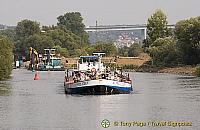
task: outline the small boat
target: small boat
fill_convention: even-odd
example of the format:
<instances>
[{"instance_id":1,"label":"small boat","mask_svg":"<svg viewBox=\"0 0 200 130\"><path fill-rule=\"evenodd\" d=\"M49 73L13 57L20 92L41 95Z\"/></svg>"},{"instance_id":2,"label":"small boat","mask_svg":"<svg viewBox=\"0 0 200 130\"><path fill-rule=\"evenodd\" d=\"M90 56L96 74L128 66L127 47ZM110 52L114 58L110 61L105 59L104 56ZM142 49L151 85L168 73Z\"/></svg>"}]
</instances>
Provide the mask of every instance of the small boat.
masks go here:
<instances>
[{"instance_id":1,"label":"small boat","mask_svg":"<svg viewBox=\"0 0 200 130\"><path fill-rule=\"evenodd\" d=\"M127 94L133 91L132 86L132 82L129 77L129 73L123 74L122 71L117 70L113 72L110 71L109 67L105 67L101 61L101 59L102 53L94 53L98 55L96 56L81 56L77 64L77 70L74 70L70 71L68 69L65 73L65 78L64 83L65 93L68 94L83 94L81 95L90 94L98 95L105 94Z\"/></svg>"},{"instance_id":2,"label":"small boat","mask_svg":"<svg viewBox=\"0 0 200 130\"><path fill-rule=\"evenodd\" d=\"M42 58L42 62L39 63L38 68L37 70L42 71L49 71L47 70L54 71L63 71L65 70L64 67L61 66L61 58L57 57L55 57L55 49L44 49L45 53L43 57Z\"/></svg>"},{"instance_id":3,"label":"small boat","mask_svg":"<svg viewBox=\"0 0 200 130\"><path fill-rule=\"evenodd\" d=\"M38 54L38 53L34 48L30 47L29 52L30 50L30 63L28 69L34 71L34 70L41 71L65 71L65 69L61 64L61 58L54 56L56 55L55 50L56 49L44 49L44 53L45 52L42 56L42 54Z\"/></svg>"}]
</instances>

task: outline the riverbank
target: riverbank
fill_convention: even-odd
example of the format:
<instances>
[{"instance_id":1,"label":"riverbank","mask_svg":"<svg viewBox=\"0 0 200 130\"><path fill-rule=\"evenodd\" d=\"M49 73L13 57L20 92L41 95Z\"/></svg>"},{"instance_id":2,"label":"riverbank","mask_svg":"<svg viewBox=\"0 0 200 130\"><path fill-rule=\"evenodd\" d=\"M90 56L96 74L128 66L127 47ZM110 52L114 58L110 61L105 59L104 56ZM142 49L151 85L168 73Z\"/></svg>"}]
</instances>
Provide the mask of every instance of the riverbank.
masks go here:
<instances>
[{"instance_id":1,"label":"riverbank","mask_svg":"<svg viewBox=\"0 0 200 130\"><path fill-rule=\"evenodd\" d=\"M162 69L157 72L162 73L169 73L174 74L189 75L196 75L194 74L196 67L192 66L182 66L184 67L180 67L166 68Z\"/></svg>"},{"instance_id":2,"label":"riverbank","mask_svg":"<svg viewBox=\"0 0 200 130\"><path fill-rule=\"evenodd\" d=\"M161 73L168 73L173 74L188 75L196 75L194 74L196 67L197 66L183 66L167 67L159 67L148 65L144 65L140 66L137 70L136 68L136 72L146 72Z\"/></svg>"}]
</instances>

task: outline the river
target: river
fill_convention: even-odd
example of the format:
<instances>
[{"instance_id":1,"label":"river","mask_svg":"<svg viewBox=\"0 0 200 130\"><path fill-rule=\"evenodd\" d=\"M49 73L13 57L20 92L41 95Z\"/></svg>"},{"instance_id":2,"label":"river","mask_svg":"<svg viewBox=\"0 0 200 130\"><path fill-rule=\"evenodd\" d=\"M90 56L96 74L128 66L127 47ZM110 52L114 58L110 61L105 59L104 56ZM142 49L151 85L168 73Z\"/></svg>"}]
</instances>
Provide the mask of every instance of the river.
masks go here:
<instances>
[{"instance_id":1,"label":"river","mask_svg":"<svg viewBox=\"0 0 200 130\"><path fill-rule=\"evenodd\" d=\"M34 72L31 72L24 69L14 69L10 81L4 81L0 82L0 129L3 130L105 130L130 130L134 129L141 130L167 130L171 129L180 130L200 130L200 79L192 76L185 76L168 74L150 73L138 73L134 72L129 74L133 81L133 87L134 91L132 94L112 95L105 95L97 96L93 95L89 96L73 95L66 95L63 88L64 72L39 72L39 80L35 81L33 80L34 76ZM183 125L189 125L187 126L177 126L181 121ZM173 126L170 126L170 121L172 122ZM107 122L105 126L105 118ZM158 126L154 126L156 122Z\"/></svg>"}]
</instances>

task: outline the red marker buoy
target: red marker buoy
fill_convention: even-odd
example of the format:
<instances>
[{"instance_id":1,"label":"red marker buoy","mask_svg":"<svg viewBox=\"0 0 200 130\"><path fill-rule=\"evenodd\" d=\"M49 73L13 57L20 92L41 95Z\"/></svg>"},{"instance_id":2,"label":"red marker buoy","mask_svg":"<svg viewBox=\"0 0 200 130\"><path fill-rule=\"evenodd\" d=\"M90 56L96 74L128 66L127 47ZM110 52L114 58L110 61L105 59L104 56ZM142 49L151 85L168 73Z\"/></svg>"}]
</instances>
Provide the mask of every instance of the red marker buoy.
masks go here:
<instances>
[{"instance_id":1,"label":"red marker buoy","mask_svg":"<svg viewBox=\"0 0 200 130\"><path fill-rule=\"evenodd\" d=\"M35 80L39 80L39 77L37 72L35 72L34 79Z\"/></svg>"}]
</instances>

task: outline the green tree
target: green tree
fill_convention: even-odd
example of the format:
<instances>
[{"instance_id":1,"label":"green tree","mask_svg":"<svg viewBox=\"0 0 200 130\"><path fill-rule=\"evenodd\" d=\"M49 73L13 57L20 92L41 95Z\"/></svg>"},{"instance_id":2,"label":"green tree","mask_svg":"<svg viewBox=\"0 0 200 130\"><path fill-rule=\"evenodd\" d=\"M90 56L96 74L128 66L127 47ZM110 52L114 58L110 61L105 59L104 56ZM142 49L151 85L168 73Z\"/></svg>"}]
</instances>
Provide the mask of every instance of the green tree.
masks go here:
<instances>
[{"instance_id":1,"label":"green tree","mask_svg":"<svg viewBox=\"0 0 200 130\"><path fill-rule=\"evenodd\" d=\"M182 61L184 64L188 64L193 65L191 64L196 64L200 63L200 32L200 17L195 17L197 18L192 18L188 20L182 20L178 22L177 23L175 27L175 36L177 40L177 44Z\"/></svg>"},{"instance_id":2,"label":"green tree","mask_svg":"<svg viewBox=\"0 0 200 130\"><path fill-rule=\"evenodd\" d=\"M149 47L156 39L160 38L164 38L169 36L170 34L170 32L167 26L168 22L167 21L167 17L163 12L162 10L156 10L156 11L149 19L148 17L147 26L147 40L145 42L146 45L144 46Z\"/></svg>"},{"instance_id":3,"label":"green tree","mask_svg":"<svg viewBox=\"0 0 200 130\"><path fill-rule=\"evenodd\" d=\"M200 66L197 66L194 73L195 73L196 76L200 77Z\"/></svg>"},{"instance_id":4,"label":"green tree","mask_svg":"<svg viewBox=\"0 0 200 130\"><path fill-rule=\"evenodd\" d=\"M176 65L178 62L178 49L177 51L176 43L174 39L169 37L165 37L167 38L160 38L153 42L152 46L149 49L150 54L152 58L153 64L156 65L169 66Z\"/></svg>"},{"instance_id":5,"label":"green tree","mask_svg":"<svg viewBox=\"0 0 200 130\"><path fill-rule=\"evenodd\" d=\"M68 52L67 48L62 48L58 45L56 46L52 47L56 49L56 53L62 55L60 56L69 57L69 50Z\"/></svg>"},{"instance_id":6,"label":"green tree","mask_svg":"<svg viewBox=\"0 0 200 130\"><path fill-rule=\"evenodd\" d=\"M12 69L13 56L12 51L12 45L11 43L7 38L0 36L0 80L2 80L8 78L11 73Z\"/></svg>"},{"instance_id":7,"label":"green tree","mask_svg":"<svg viewBox=\"0 0 200 130\"><path fill-rule=\"evenodd\" d=\"M0 35L7 37L10 41L14 42L16 38L16 31L13 29L6 29L4 30L0 30Z\"/></svg>"},{"instance_id":8,"label":"green tree","mask_svg":"<svg viewBox=\"0 0 200 130\"><path fill-rule=\"evenodd\" d=\"M28 37L34 34L39 34L40 32L40 24L35 21L33 21L25 19L26 20L23 20L19 22L18 23L16 29L16 34L18 39L22 39L21 38L23 39Z\"/></svg>"},{"instance_id":9,"label":"green tree","mask_svg":"<svg viewBox=\"0 0 200 130\"><path fill-rule=\"evenodd\" d=\"M140 45L136 43L134 44L133 44L129 47L128 54L129 57L135 57L139 56L140 53L142 53L142 49Z\"/></svg>"},{"instance_id":10,"label":"green tree","mask_svg":"<svg viewBox=\"0 0 200 130\"><path fill-rule=\"evenodd\" d=\"M29 48L32 47L39 53L41 54L44 53L44 49L47 48L53 48L54 44L52 39L51 38L51 37L44 35L39 34L36 34L32 35L25 39L26 44L27 42L26 50L26 54L29 55Z\"/></svg>"},{"instance_id":11,"label":"green tree","mask_svg":"<svg viewBox=\"0 0 200 130\"><path fill-rule=\"evenodd\" d=\"M130 48L126 46L125 46L121 48L118 48L118 55L121 56L128 57L128 53Z\"/></svg>"},{"instance_id":12,"label":"green tree","mask_svg":"<svg viewBox=\"0 0 200 130\"><path fill-rule=\"evenodd\" d=\"M112 43L102 42L97 42L94 46L93 44L94 50L93 52L103 52L107 55L105 56L115 56L117 54L117 50L116 46Z\"/></svg>"},{"instance_id":13,"label":"green tree","mask_svg":"<svg viewBox=\"0 0 200 130\"><path fill-rule=\"evenodd\" d=\"M25 19L26 20L23 20L19 22L18 23L16 29L16 39L15 44L14 53L20 56L21 58L21 56L25 56L29 55L27 53L27 48L29 48L29 46L27 42L26 43L27 38L28 38L33 35L36 34L40 34L40 30L39 23L37 23L37 22Z\"/></svg>"},{"instance_id":14,"label":"green tree","mask_svg":"<svg viewBox=\"0 0 200 130\"><path fill-rule=\"evenodd\" d=\"M89 38L88 34L84 31L85 27L84 22L83 24L83 19L80 13L78 12L68 12L70 13L66 13L63 15L59 15L61 16L57 17L58 21L57 25L61 28L66 31L68 30L75 34L81 38L82 43L88 43L88 38Z\"/></svg>"},{"instance_id":15,"label":"green tree","mask_svg":"<svg viewBox=\"0 0 200 130\"><path fill-rule=\"evenodd\" d=\"M81 41L80 37L79 37L71 32L69 31L64 31L58 28L57 28L53 30L49 30L44 33L44 35L46 35L52 38L53 42L55 46L60 46L62 48L66 48L68 50L69 54L69 56L71 56L75 54L75 51L73 50L78 49L84 47L85 44L82 44Z\"/></svg>"},{"instance_id":16,"label":"green tree","mask_svg":"<svg viewBox=\"0 0 200 130\"><path fill-rule=\"evenodd\" d=\"M94 45L88 45L83 48L85 50L86 54L84 55L93 55L93 53L95 50Z\"/></svg>"}]
</instances>

